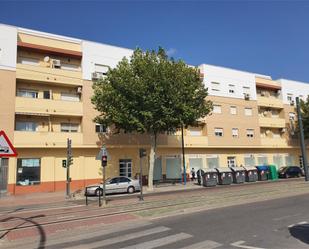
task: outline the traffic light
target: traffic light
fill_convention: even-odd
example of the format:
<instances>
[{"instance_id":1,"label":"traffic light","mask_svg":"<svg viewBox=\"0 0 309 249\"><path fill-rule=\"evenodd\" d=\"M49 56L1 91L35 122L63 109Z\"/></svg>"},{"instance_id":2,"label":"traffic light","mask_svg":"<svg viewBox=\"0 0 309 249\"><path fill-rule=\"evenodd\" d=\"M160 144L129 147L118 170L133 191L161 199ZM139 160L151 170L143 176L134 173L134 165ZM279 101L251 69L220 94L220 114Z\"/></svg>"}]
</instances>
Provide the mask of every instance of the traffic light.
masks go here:
<instances>
[{"instance_id":1,"label":"traffic light","mask_svg":"<svg viewBox=\"0 0 309 249\"><path fill-rule=\"evenodd\" d=\"M62 167L65 168L66 168L67 161L65 160L66 159L62 160Z\"/></svg>"},{"instance_id":2,"label":"traffic light","mask_svg":"<svg viewBox=\"0 0 309 249\"><path fill-rule=\"evenodd\" d=\"M107 166L107 156L105 155L103 155L101 160L102 166L103 167Z\"/></svg>"},{"instance_id":3,"label":"traffic light","mask_svg":"<svg viewBox=\"0 0 309 249\"><path fill-rule=\"evenodd\" d=\"M73 164L73 159L72 155L68 155L68 164L67 162L68 166L69 166Z\"/></svg>"},{"instance_id":4,"label":"traffic light","mask_svg":"<svg viewBox=\"0 0 309 249\"><path fill-rule=\"evenodd\" d=\"M146 157L146 149L141 148L140 150L139 148L139 154L140 158L145 157Z\"/></svg>"}]
</instances>

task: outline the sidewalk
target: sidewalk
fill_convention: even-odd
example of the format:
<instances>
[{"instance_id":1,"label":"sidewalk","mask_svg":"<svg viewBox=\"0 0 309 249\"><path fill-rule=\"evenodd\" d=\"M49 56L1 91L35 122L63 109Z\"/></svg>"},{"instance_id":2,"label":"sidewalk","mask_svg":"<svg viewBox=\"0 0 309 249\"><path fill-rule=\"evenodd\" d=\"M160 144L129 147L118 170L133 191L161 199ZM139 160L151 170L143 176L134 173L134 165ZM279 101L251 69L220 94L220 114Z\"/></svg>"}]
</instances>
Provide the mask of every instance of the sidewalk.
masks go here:
<instances>
[{"instance_id":1,"label":"sidewalk","mask_svg":"<svg viewBox=\"0 0 309 249\"><path fill-rule=\"evenodd\" d=\"M53 206L58 205L73 205L72 200L81 200L85 199L82 193L77 194L70 199L67 199L65 195L65 190L60 192L38 193L34 193L22 195L1 196L0 201L0 212L2 207L6 209L6 210L10 207L15 208L36 206L39 205ZM218 189L227 188L225 189L241 187L245 188L249 187L251 188L255 186L258 187L259 185L275 183L274 181L259 182L253 183L248 183L235 185L225 186L218 186L211 188L207 188L200 186L195 182L190 181L185 185L180 183L174 184L162 184L154 187L152 191L148 190L147 186L144 186L143 189L145 196L150 195L148 196L154 195L177 191L182 192L190 192L196 190L204 191ZM131 195L114 195L110 196L113 202L126 196L128 199L137 198L137 194ZM301 179L284 179L276 182L284 182L305 181L302 177Z\"/></svg>"}]
</instances>

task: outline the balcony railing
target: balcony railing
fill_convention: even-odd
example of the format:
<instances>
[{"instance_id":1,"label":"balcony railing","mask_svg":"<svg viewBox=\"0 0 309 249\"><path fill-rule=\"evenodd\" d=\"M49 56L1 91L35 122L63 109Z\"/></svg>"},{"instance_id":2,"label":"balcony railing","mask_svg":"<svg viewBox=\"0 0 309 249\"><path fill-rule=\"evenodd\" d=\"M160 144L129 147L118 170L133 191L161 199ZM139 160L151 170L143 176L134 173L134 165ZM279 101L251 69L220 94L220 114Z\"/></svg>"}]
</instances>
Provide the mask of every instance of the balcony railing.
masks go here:
<instances>
[{"instance_id":1,"label":"balcony railing","mask_svg":"<svg viewBox=\"0 0 309 249\"><path fill-rule=\"evenodd\" d=\"M66 147L67 145L67 138L73 139L72 140L72 146L81 145L83 144L83 137L82 133L76 133L54 132L33 132L19 131L15 131L14 134L14 145L17 147L31 148L40 147L40 148L44 147L48 148L57 147Z\"/></svg>"},{"instance_id":2,"label":"balcony railing","mask_svg":"<svg viewBox=\"0 0 309 249\"><path fill-rule=\"evenodd\" d=\"M286 128L285 119L281 118L275 118L263 117L259 117L259 123L260 127L264 127L277 128Z\"/></svg>"},{"instance_id":3,"label":"balcony railing","mask_svg":"<svg viewBox=\"0 0 309 249\"><path fill-rule=\"evenodd\" d=\"M283 108L283 103L281 99L274 97L268 97L258 96L257 98L257 102L258 106L269 107L276 108L280 109Z\"/></svg>"},{"instance_id":4,"label":"balcony railing","mask_svg":"<svg viewBox=\"0 0 309 249\"><path fill-rule=\"evenodd\" d=\"M16 104L15 111L18 113L34 113L50 115L55 115L78 116L82 116L83 114L83 106L82 102L78 102L58 100L40 99L36 98L16 97Z\"/></svg>"},{"instance_id":5,"label":"balcony railing","mask_svg":"<svg viewBox=\"0 0 309 249\"><path fill-rule=\"evenodd\" d=\"M46 82L50 82L54 84L64 84L70 85L81 86L82 84L82 72L78 71L73 71L54 68L44 67L31 65L27 65L18 63L17 65L16 76L17 79L20 79L32 81Z\"/></svg>"}]
</instances>

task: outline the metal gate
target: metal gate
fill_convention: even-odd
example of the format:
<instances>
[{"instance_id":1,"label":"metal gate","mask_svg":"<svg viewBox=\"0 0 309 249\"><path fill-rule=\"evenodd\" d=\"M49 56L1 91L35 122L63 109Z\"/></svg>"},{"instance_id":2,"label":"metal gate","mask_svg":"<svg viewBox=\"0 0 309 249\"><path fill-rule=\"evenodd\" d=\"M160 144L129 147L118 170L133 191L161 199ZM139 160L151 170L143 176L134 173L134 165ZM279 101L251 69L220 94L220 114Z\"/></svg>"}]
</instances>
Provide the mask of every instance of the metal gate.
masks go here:
<instances>
[{"instance_id":1,"label":"metal gate","mask_svg":"<svg viewBox=\"0 0 309 249\"><path fill-rule=\"evenodd\" d=\"M2 158L1 162L0 173L0 192L2 193L6 193L7 191L8 175L8 159L6 158Z\"/></svg>"}]
</instances>

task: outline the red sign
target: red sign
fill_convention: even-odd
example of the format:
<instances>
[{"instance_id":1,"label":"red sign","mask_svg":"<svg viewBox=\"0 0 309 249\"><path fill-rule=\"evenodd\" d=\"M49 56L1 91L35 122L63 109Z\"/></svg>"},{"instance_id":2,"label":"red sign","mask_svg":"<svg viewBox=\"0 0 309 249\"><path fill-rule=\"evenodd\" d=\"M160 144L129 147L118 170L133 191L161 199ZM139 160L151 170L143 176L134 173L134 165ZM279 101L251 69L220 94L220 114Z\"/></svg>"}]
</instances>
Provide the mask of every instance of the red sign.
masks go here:
<instances>
[{"instance_id":1,"label":"red sign","mask_svg":"<svg viewBox=\"0 0 309 249\"><path fill-rule=\"evenodd\" d=\"M0 131L0 157L17 157L17 152L16 150L7 136L4 131Z\"/></svg>"}]
</instances>

